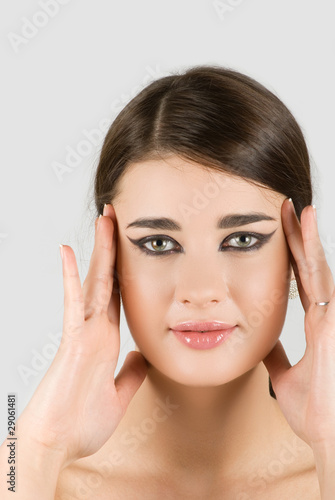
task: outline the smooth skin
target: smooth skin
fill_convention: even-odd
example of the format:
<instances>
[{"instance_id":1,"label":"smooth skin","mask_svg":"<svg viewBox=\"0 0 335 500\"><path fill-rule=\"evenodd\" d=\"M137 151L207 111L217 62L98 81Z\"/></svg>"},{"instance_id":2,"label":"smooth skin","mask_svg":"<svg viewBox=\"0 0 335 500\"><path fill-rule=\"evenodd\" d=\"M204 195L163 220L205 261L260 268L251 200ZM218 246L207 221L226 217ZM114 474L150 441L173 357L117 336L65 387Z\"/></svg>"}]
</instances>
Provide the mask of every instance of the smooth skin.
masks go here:
<instances>
[{"instance_id":1,"label":"smooth skin","mask_svg":"<svg viewBox=\"0 0 335 500\"><path fill-rule=\"evenodd\" d=\"M120 300L118 293L113 293L114 268L118 266L125 276L135 254L119 242L116 228L121 226L120 237L124 239L123 222L129 219L121 204L107 205L96 229L95 244L87 277L81 287L75 256L71 247L63 245L64 311L63 337L58 351L50 367L18 422L18 437L21 442L20 471L21 492L16 495L17 499L36 498L36 487L45 500L55 498L56 482L48 481L77 462L83 466L84 478L88 468L94 469L111 449L116 451L120 445L118 438L133 424L142 422L157 395L173 393L179 403L187 393L191 398L169 419L163 432L156 432L139 449L119 471L130 470L132 466L149 465L166 466L164 473L172 472L180 488L191 486L202 495L213 481L213 473L207 476L211 460L223 460L232 476L241 478L261 464L262 454L269 461L283 437L290 440L296 435L306 444L304 468L311 465L312 449L321 463L335 441L335 409L333 399L335 384L334 354L335 348L335 315L334 282L322 248L312 207L305 207L300 226L292 204L282 195L274 199L262 198L263 208L273 206L281 216L280 229L271 249L284 257L279 263L283 272L288 270L291 261L298 282L300 296L305 310L306 352L299 362L292 368L278 338L285 308L282 303L274 332L268 341L269 351L263 356L262 346L248 354L248 349L236 350L235 355L242 357L241 365L234 371L211 362L217 353L207 351L204 364L199 364L200 357L172 340L166 345L158 330L158 339L140 334L146 318L139 320L138 328L131 315L132 291L141 282L120 279L122 295L134 338L141 352L133 352L128 355L118 377L114 378L120 346L119 328ZM196 375L202 382L209 365L213 367L209 373L208 386L187 385L194 362L200 367ZM266 444L259 454L259 443L234 440L239 435L262 436ZM268 371L277 397L277 402L266 394ZM222 300L238 298L231 281ZM190 290L179 285L180 304L191 304L184 298ZM236 459L247 444L245 457L254 459L236 465ZM228 478L217 465L214 473L219 487L223 478ZM205 172L196 168L201 177L191 177L195 187L203 183ZM172 462L175 444L178 438L180 464ZM281 293L287 292L287 285L274 270ZM254 348L257 344L255 335L251 335L242 345ZM178 434L178 423L189 423L189 433ZM141 279L140 263L150 263L138 254L136 271ZM264 499L276 498L267 482ZM2 483L0 487L1 498L12 498ZM268 243L268 250L263 249L263 265L272 254ZM180 165L182 174L195 167L185 162ZM242 180L242 191L253 197L251 185L244 186ZM315 306L314 301L330 300L327 307ZM205 209L195 224L209 219ZM226 498L236 498L233 482ZM198 307L204 297L193 295L194 304ZM163 351L168 346L176 346L174 359L169 357L175 351ZM265 318L263 335L271 323L271 318ZM5 462L6 450L2 444L0 461ZM284 241L289 245L290 255L282 252ZM150 298L150 289L142 304L145 309ZM190 422L190 413L195 407L199 411ZM167 374L172 362L176 363L171 377ZM191 369L183 370L182 359L188 362ZM130 194L130 176L124 194ZM246 331L247 325L240 314L241 325ZM204 397L208 397L208 408L203 408ZM50 476L46 473L51 463L54 467ZM190 467L183 482L182 478L188 463ZM192 268L183 268L184 278ZM220 289L218 280L211 293ZM150 492L147 483L142 497ZM200 471L195 477L192 464ZM235 270L243 268L243 258ZM122 247L116 262L116 249ZM171 169L161 173L170 177ZM209 416L209 428L203 426ZM159 348L150 351L151 343ZM204 452L197 457L193 450ZM175 179L171 178L171 186L176 186ZM228 273L225 278L232 279L233 275ZM173 169L173 175L178 175L178 170ZM194 435L195 428L202 432ZM219 393L223 399L217 403ZM212 383L213 391L207 391ZM326 468L319 467L323 474ZM207 209L212 213L213 205ZM242 301L245 308L249 303Z\"/></svg>"},{"instance_id":2,"label":"smooth skin","mask_svg":"<svg viewBox=\"0 0 335 500\"><path fill-rule=\"evenodd\" d=\"M282 209L283 226L292 254L291 260L297 281L300 297L305 313L306 350L301 360L292 367L279 340L269 355L264 359L264 363L269 372L281 410L295 433L315 449L335 447L335 400L334 395L335 379L335 302L334 281L318 233L316 210L313 206L308 206L303 209L301 216L301 226L296 216L292 203L285 199ZM314 303L330 301L327 306L319 306Z\"/></svg>"},{"instance_id":3,"label":"smooth skin","mask_svg":"<svg viewBox=\"0 0 335 500\"><path fill-rule=\"evenodd\" d=\"M96 220L96 237L87 277L81 287L75 255L71 247L63 245L64 313L63 334L60 346L50 367L17 422L17 436L20 449L18 457L19 491L15 493L15 499L36 500L37 491L42 500L54 499L57 479L60 471L78 458L95 453L106 441L114 431L125 412L130 401L145 377L147 370L146 362L140 353L133 351L129 353L116 379L114 377L120 347L119 325L120 301L119 294L112 294L113 282L113 271L116 249L112 207L108 206L108 215ZM2 499L12 498L13 493L8 491L5 482L1 482L0 491ZM7 454L5 441L1 451L1 466L6 468Z\"/></svg>"},{"instance_id":4,"label":"smooth skin","mask_svg":"<svg viewBox=\"0 0 335 500\"><path fill-rule=\"evenodd\" d=\"M29 408L29 415L32 424L37 419L43 423L43 427L39 426L38 439L46 446L52 448L56 447L66 458L68 462L86 455L90 455L97 451L114 431L125 412L129 402L144 378L147 368L144 358L138 352L132 352L123 366L123 370L114 382L114 375L120 347L119 322L119 294L112 294L113 278L113 262L115 258L115 242L113 245L113 228L112 217L103 217L97 228L96 240L87 277L81 287L74 251L68 246L63 246L64 310L63 335L61 344L55 360L31 402L34 407L34 412ZM50 428L53 433L50 437Z\"/></svg>"},{"instance_id":5,"label":"smooth skin","mask_svg":"<svg viewBox=\"0 0 335 500\"><path fill-rule=\"evenodd\" d=\"M110 490L124 499L136 493L137 498L154 498L163 493L177 497L204 498L210 493L212 498L221 498L223 485L227 499L241 496L241 482L243 478L245 498L275 498L278 493L289 498L298 493L305 499L319 499L319 490L311 442L321 435L305 433L304 404L298 395L308 387L307 366L300 376L304 385L287 395L288 387L279 383L289 371L288 361L278 340L284 322L291 265L295 268L299 282L299 273L293 255L298 259L301 270L304 262L298 252L303 250L302 229L307 234L316 222L309 216L313 207L305 207L301 228L292 204L282 195L250 185L242 179L230 178L221 173L206 171L193 164L173 158L166 161L150 161L130 166L120 185L120 195L109 210L116 215L118 230L118 255L116 267L120 278L123 305L130 330L139 350L149 362L149 370L146 378L131 402L131 406L111 438L96 455L82 460L65 475L61 486L73 495L91 488L92 494L107 495ZM264 212L274 217L276 221L262 221L239 229L268 233L276 231L268 244L253 254L217 253L218 244L237 229L232 228L219 232L213 227L217 216L233 212L245 213L252 210ZM182 346L166 328L186 318L194 319L215 318L239 323L239 332L228 342L212 350L198 352ZM183 246L185 253L155 258L142 253L129 241L158 233L166 235ZM182 206L194 207L192 197L211 181L217 181L223 190L184 224ZM126 227L135 218L154 215L171 217L182 224L182 232ZM164 401L167 394L178 408L153 432L143 432L143 424L155 413L157 396ZM262 304L267 304L274 290L276 294L275 306L256 327L252 324L253 312ZM263 358L279 393L277 402L268 395L268 370L262 362ZM103 482L105 489L92 487L101 480L102 468L105 472ZM279 461L285 472L273 468L269 466ZM113 453L122 459L114 468ZM295 426L293 430L286 422L290 417ZM313 235L314 244L318 237L317 232ZM130 446L130 435L135 444Z\"/></svg>"}]
</instances>

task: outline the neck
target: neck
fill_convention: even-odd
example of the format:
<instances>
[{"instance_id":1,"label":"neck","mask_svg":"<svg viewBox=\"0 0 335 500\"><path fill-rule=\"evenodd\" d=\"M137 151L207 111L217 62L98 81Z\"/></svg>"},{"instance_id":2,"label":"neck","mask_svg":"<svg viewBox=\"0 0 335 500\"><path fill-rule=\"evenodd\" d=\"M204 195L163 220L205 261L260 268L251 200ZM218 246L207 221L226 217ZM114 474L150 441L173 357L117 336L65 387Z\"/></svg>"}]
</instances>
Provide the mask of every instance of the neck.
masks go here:
<instances>
[{"instance_id":1,"label":"neck","mask_svg":"<svg viewBox=\"0 0 335 500\"><path fill-rule=\"evenodd\" d=\"M199 467L199 472L205 469L220 473L224 463L224 469L229 476L241 475L241 463L246 463L246 470L250 471L250 463L255 464L260 456L264 459L261 451L271 448L272 452L278 443L278 432L282 430L284 435L292 437L292 433L279 408L277 401L269 395L268 373L263 363L259 363L256 367L229 383L214 387L187 387L170 380L151 366L145 380L133 398L121 423L118 428L118 434L131 433L138 442L138 456L142 458L147 450L148 456L155 457L155 462L160 468L184 471L188 469L193 473Z\"/></svg>"}]
</instances>

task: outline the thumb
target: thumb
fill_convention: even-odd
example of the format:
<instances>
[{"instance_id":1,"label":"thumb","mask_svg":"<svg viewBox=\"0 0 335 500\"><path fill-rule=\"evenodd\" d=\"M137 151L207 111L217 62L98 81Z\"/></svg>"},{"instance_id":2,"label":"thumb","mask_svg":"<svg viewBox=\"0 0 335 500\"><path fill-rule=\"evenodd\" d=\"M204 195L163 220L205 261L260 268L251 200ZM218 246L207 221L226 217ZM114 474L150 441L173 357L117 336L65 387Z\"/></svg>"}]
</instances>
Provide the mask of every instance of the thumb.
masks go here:
<instances>
[{"instance_id":1,"label":"thumb","mask_svg":"<svg viewBox=\"0 0 335 500\"><path fill-rule=\"evenodd\" d=\"M117 391L121 406L124 412L125 412L131 400L143 382L146 376L148 370L148 366L146 361L142 354L136 351L130 351L127 355L123 364L119 372L114 381L116 390Z\"/></svg>"},{"instance_id":2,"label":"thumb","mask_svg":"<svg viewBox=\"0 0 335 500\"><path fill-rule=\"evenodd\" d=\"M283 346L280 340L278 340L273 348L267 356L263 360L264 365L268 371L274 391L276 392L276 387L281 376L292 366L287 356Z\"/></svg>"}]
</instances>

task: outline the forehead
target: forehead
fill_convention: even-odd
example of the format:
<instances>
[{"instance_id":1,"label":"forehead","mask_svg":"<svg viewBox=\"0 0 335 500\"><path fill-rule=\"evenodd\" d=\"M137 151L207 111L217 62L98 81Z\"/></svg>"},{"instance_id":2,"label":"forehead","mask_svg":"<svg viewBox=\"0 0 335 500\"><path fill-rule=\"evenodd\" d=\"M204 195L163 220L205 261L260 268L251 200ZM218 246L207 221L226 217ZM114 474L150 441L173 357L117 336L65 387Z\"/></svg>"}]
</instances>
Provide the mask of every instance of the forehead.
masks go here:
<instances>
[{"instance_id":1,"label":"forehead","mask_svg":"<svg viewBox=\"0 0 335 500\"><path fill-rule=\"evenodd\" d=\"M120 193L114 205L120 216L120 211L130 216L169 215L181 220L181 215L187 213L215 217L229 212L242 213L258 210L266 211L273 215L277 215L285 196L263 187L252 184L245 179L209 168L178 157L173 156L166 159L152 160L131 164L127 169L120 181L119 188Z\"/></svg>"}]
</instances>

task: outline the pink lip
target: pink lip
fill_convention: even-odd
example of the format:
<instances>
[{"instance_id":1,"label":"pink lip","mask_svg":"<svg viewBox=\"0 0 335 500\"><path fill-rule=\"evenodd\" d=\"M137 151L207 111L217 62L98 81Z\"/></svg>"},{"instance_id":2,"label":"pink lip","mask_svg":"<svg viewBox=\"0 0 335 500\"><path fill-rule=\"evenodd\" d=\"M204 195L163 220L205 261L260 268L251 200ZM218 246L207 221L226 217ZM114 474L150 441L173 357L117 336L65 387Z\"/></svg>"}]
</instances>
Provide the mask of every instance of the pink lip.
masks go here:
<instances>
[{"instance_id":1,"label":"pink lip","mask_svg":"<svg viewBox=\"0 0 335 500\"><path fill-rule=\"evenodd\" d=\"M234 325L228 324L223 322L217 321L195 322L188 321L186 322L180 323L172 327L172 330L185 331L201 331L205 332L209 331L220 330L230 329L234 327Z\"/></svg>"},{"instance_id":2,"label":"pink lip","mask_svg":"<svg viewBox=\"0 0 335 500\"><path fill-rule=\"evenodd\" d=\"M236 326L221 322L215 321L213 322L185 322L177 325L171 329L172 331L180 342L189 347L196 349L209 349L217 346L223 343L231 334Z\"/></svg>"}]
</instances>

